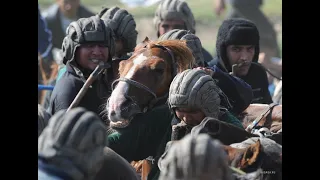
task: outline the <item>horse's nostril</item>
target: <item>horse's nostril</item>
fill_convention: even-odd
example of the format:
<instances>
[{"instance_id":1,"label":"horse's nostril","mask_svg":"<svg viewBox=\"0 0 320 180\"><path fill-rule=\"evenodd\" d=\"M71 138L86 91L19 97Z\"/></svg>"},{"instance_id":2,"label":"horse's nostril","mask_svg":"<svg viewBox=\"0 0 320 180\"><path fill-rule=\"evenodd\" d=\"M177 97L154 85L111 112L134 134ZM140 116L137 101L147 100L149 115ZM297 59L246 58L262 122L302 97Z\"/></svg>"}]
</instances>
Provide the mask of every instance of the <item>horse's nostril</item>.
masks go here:
<instances>
[{"instance_id":1,"label":"horse's nostril","mask_svg":"<svg viewBox=\"0 0 320 180\"><path fill-rule=\"evenodd\" d=\"M125 98L127 99L123 102L121 106L124 107L126 107L132 105L133 101L131 98Z\"/></svg>"},{"instance_id":2,"label":"horse's nostril","mask_svg":"<svg viewBox=\"0 0 320 180\"><path fill-rule=\"evenodd\" d=\"M112 116L116 115L116 112L115 111L111 111L110 114Z\"/></svg>"}]
</instances>

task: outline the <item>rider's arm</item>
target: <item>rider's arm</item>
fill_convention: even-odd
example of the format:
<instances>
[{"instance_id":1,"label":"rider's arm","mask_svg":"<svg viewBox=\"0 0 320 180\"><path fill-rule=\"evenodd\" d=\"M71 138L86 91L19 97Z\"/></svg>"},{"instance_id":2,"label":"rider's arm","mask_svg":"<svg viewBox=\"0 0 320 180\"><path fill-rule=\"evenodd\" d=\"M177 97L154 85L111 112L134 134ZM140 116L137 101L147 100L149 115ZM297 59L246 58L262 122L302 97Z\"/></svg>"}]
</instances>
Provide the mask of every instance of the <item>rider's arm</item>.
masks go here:
<instances>
[{"instance_id":1,"label":"rider's arm","mask_svg":"<svg viewBox=\"0 0 320 180\"><path fill-rule=\"evenodd\" d=\"M213 67L209 67L210 69L214 71L213 78L218 80L217 84L220 88L227 96L233 106L234 107L230 110L237 115L247 108L250 104L253 98L253 93L251 87L251 86L241 79L237 77L231 75L221 70L215 65Z\"/></svg>"}]
</instances>

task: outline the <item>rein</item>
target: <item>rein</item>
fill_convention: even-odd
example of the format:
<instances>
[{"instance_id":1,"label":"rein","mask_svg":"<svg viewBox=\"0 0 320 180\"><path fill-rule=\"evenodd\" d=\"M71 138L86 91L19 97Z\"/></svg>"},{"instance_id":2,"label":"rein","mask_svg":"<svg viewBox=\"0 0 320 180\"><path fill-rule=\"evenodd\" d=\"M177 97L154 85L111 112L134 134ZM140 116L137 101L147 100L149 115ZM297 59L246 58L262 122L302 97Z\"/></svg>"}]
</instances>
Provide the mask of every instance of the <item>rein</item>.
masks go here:
<instances>
[{"instance_id":1,"label":"rein","mask_svg":"<svg viewBox=\"0 0 320 180\"><path fill-rule=\"evenodd\" d=\"M266 117L270 117L266 119L266 121L269 120L271 120L272 112L272 111L275 106L280 105L277 103L273 103L269 104L269 107L259 116L248 126L247 125L246 131L249 132L256 127L261 120L265 117L268 116Z\"/></svg>"},{"instance_id":2,"label":"rein","mask_svg":"<svg viewBox=\"0 0 320 180\"><path fill-rule=\"evenodd\" d=\"M152 95L153 97L149 104L144 107L142 107L139 105L141 107L141 111L144 113L148 111L150 109L154 107L160 100L167 99L168 95L168 93L160 97L157 96L155 92L154 92L148 87L143 84L133 80L123 77L121 78L119 78L114 81L111 86L112 87L112 91L114 90L115 84L116 83L120 81L127 83L133 86L146 91ZM169 53L171 57L172 61L171 66L172 79L177 73L177 65L172 51L168 48L164 46L157 44L154 46L157 48L159 48ZM138 105L138 103L137 103L131 98L132 101ZM148 46L146 45L144 48L145 48Z\"/></svg>"}]
</instances>

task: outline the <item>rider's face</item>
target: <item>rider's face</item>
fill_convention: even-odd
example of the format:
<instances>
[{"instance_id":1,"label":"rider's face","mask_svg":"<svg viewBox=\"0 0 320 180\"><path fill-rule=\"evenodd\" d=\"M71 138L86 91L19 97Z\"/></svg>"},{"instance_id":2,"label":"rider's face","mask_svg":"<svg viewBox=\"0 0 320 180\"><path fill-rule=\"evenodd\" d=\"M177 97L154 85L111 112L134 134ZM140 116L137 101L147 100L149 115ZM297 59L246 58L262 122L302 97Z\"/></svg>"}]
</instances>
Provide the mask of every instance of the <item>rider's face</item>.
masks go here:
<instances>
[{"instance_id":1,"label":"rider's face","mask_svg":"<svg viewBox=\"0 0 320 180\"><path fill-rule=\"evenodd\" d=\"M235 64L238 64L243 63L243 65L238 66L236 69L236 75L240 76L244 76L247 75L248 72L255 53L255 46L251 45L231 45L227 46L227 57L231 66Z\"/></svg>"},{"instance_id":2,"label":"rider's face","mask_svg":"<svg viewBox=\"0 0 320 180\"><path fill-rule=\"evenodd\" d=\"M82 67L87 69L94 70L101 60L102 61L107 61L109 56L109 49L103 45L99 44L84 44L86 45L82 45L77 49L76 54L77 55L76 58L77 63Z\"/></svg>"},{"instance_id":3,"label":"rider's face","mask_svg":"<svg viewBox=\"0 0 320 180\"><path fill-rule=\"evenodd\" d=\"M184 22L185 21L179 20L166 20L162 21L159 25L159 34L160 36L165 33L171 30L176 29L183 29L185 30L186 28Z\"/></svg>"},{"instance_id":4,"label":"rider's face","mask_svg":"<svg viewBox=\"0 0 320 180\"><path fill-rule=\"evenodd\" d=\"M175 111L177 117L181 120L185 122L186 124L194 126L200 124L202 120L206 117L204 113L199 109L183 108L176 108Z\"/></svg>"}]
</instances>

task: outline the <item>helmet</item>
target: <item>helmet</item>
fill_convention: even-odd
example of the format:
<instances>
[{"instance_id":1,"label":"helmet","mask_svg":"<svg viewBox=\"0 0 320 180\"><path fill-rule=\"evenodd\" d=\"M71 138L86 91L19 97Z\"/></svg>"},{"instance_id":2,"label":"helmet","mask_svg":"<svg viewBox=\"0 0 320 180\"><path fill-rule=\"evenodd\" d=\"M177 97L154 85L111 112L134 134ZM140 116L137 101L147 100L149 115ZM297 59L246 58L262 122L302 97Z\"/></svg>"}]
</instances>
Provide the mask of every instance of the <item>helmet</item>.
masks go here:
<instances>
[{"instance_id":1,"label":"helmet","mask_svg":"<svg viewBox=\"0 0 320 180\"><path fill-rule=\"evenodd\" d=\"M109 8L105 8L97 15L103 20L104 20L107 25L114 31L116 38L117 39L121 39L124 43L124 51L126 52L130 52L134 51L136 44L138 32L136 30L136 23L132 15L128 13L126 9L121 9L118 7L113 7Z\"/></svg>"},{"instance_id":2,"label":"helmet","mask_svg":"<svg viewBox=\"0 0 320 180\"><path fill-rule=\"evenodd\" d=\"M66 31L66 36L63 41L62 45L63 59L63 63L65 64L69 61L73 61L74 59L76 49L82 44L94 42L103 44L109 48L109 59L111 60L115 52L115 43L113 31L107 26L105 24L98 16L92 16L88 18L81 18L76 21L72 22L68 27Z\"/></svg>"},{"instance_id":3,"label":"helmet","mask_svg":"<svg viewBox=\"0 0 320 180\"><path fill-rule=\"evenodd\" d=\"M200 39L195 35L190 32L190 31L178 29L173 29L159 37L159 40L171 40L175 39L182 40L186 40L186 43L189 49L191 50L194 57L197 65L203 67L204 65L204 58L202 52L202 45Z\"/></svg>"},{"instance_id":4,"label":"helmet","mask_svg":"<svg viewBox=\"0 0 320 180\"><path fill-rule=\"evenodd\" d=\"M181 108L198 108L202 110L204 114L208 117L218 118L220 110L220 102L221 100L219 94L223 93L221 90L216 84L216 83L210 75L207 75L205 71L197 69L188 69L176 75L171 84L169 90L169 95L168 102L171 109L176 108L174 107Z\"/></svg>"},{"instance_id":5,"label":"helmet","mask_svg":"<svg viewBox=\"0 0 320 180\"><path fill-rule=\"evenodd\" d=\"M193 15L188 5L185 1L179 0L165 0L161 2L156 10L155 15L153 22L155 27L157 31L158 34L159 32L159 25L163 20L172 19L180 19L184 21L187 30L190 30L191 33L195 34L195 20Z\"/></svg>"}]
</instances>

